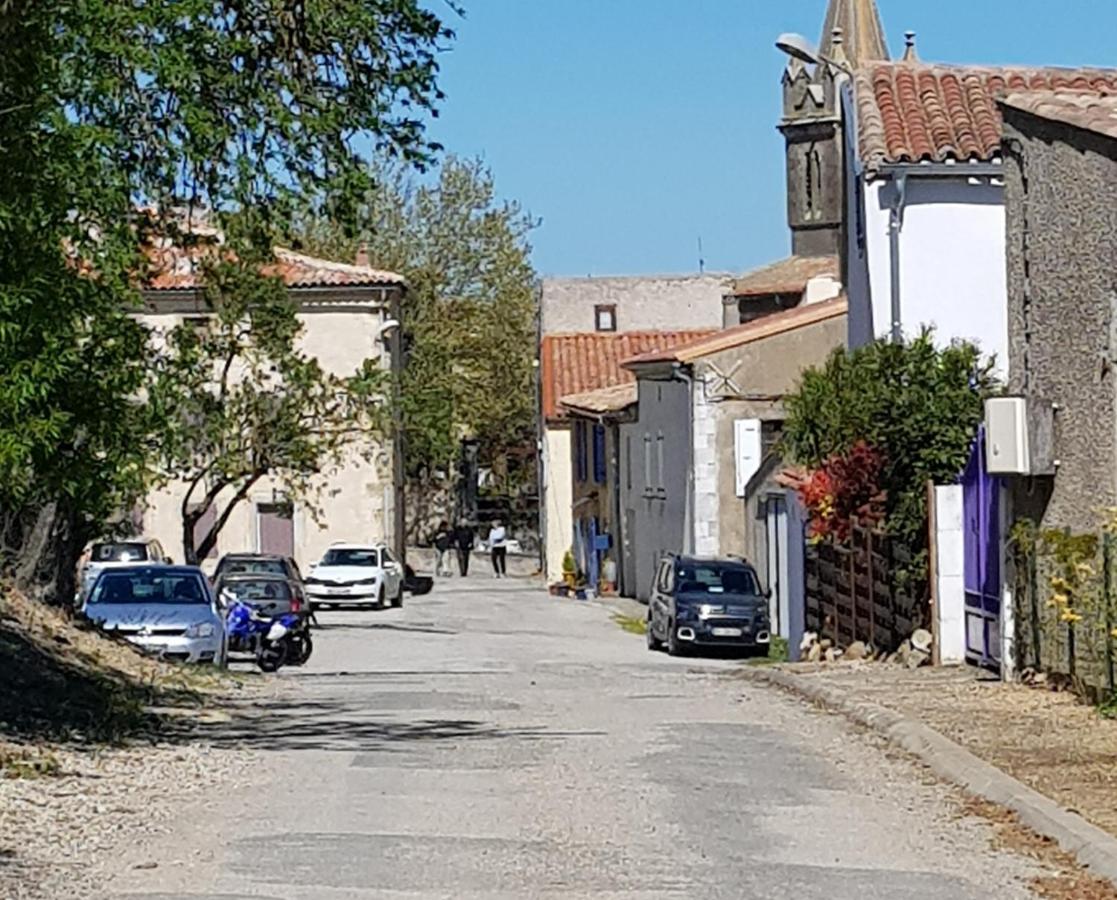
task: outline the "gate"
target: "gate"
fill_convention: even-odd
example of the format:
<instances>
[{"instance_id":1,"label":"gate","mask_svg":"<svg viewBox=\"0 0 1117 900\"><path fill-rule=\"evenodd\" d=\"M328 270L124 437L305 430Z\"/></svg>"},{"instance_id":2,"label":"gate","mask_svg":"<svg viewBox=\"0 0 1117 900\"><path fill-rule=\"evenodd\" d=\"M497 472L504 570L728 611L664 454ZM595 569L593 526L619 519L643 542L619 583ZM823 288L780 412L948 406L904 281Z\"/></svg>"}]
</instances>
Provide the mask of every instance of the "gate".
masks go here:
<instances>
[{"instance_id":1,"label":"gate","mask_svg":"<svg viewBox=\"0 0 1117 900\"><path fill-rule=\"evenodd\" d=\"M999 668L1001 661L1000 640L1001 584L1001 487L999 479L989 474L986 466L984 425L979 431L971 457L962 477L964 528L964 571L966 654L969 661L985 667Z\"/></svg>"}]
</instances>

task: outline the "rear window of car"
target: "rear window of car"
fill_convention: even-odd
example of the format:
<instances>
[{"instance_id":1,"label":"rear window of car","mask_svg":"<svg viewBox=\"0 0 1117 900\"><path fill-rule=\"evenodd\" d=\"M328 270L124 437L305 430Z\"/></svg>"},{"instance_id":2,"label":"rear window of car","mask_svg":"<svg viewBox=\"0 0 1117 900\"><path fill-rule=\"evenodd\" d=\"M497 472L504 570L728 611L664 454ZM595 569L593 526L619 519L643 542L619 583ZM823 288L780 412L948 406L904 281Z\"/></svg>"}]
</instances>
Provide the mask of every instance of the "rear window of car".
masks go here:
<instances>
[{"instance_id":1,"label":"rear window of car","mask_svg":"<svg viewBox=\"0 0 1117 900\"><path fill-rule=\"evenodd\" d=\"M293 598L290 587L287 582L272 580L242 580L223 581L220 589L222 595L230 595L240 600L247 601L289 601Z\"/></svg>"},{"instance_id":2,"label":"rear window of car","mask_svg":"<svg viewBox=\"0 0 1117 900\"><path fill-rule=\"evenodd\" d=\"M148 549L146 544L142 542L107 542L94 544L91 550L91 561L96 562L111 562L144 561L148 560Z\"/></svg>"},{"instance_id":3,"label":"rear window of car","mask_svg":"<svg viewBox=\"0 0 1117 900\"><path fill-rule=\"evenodd\" d=\"M270 574L287 575L286 567L282 559L237 559L227 561L220 566L219 571L220 575L241 574Z\"/></svg>"},{"instance_id":4,"label":"rear window of car","mask_svg":"<svg viewBox=\"0 0 1117 900\"><path fill-rule=\"evenodd\" d=\"M760 591L754 571L740 566L721 566L710 564L708 565L683 565L678 568L677 576L678 592L682 594L696 594L700 593L713 594L759 595Z\"/></svg>"},{"instance_id":5,"label":"rear window of car","mask_svg":"<svg viewBox=\"0 0 1117 900\"><path fill-rule=\"evenodd\" d=\"M208 603L208 598L204 580L194 573L168 574L116 572L108 571L98 579L89 600L90 604L105 603L171 603L175 604Z\"/></svg>"},{"instance_id":6,"label":"rear window of car","mask_svg":"<svg viewBox=\"0 0 1117 900\"><path fill-rule=\"evenodd\" d=\"M359 549L335 548L328 550L322 561L322 566L338 566L375 567L380 564L379 553L376 549Z\"/></svg>"}]
</instances>

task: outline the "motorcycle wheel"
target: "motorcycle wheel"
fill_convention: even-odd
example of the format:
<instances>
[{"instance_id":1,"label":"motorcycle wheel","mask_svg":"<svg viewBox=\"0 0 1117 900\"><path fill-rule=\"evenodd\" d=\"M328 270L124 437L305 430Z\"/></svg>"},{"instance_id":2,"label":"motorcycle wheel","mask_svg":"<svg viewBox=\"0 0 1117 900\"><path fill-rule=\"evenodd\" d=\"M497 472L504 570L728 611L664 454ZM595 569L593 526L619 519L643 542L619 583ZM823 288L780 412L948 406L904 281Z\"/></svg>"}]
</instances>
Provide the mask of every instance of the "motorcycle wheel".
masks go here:
<instances>
[{"instance_id":1,"label":"motorcycle wheel","mask_svg":"<svg viewBox=\"0 0 1117 900\"><path fill-rule=\"evenodd\" d=\"M273 643L262 643L258 649L256 658L259 668L264 672L275 672L286 662L287 654L287 644L285 640Z\"/></svg>"},{"instance_id":2,"label":"motorcycle wheel","mask_svg":"<svg viewBox=\"0 0 1117 900\"><path fill-rule=\"evenodd\" d=\"M294 666L302 666L308 661L312 654L313 650L313 643L310 635L308 634L299 634L291 636L290 641L291 646L288 652L287 664Z\"/></svg>"}]
</instances>

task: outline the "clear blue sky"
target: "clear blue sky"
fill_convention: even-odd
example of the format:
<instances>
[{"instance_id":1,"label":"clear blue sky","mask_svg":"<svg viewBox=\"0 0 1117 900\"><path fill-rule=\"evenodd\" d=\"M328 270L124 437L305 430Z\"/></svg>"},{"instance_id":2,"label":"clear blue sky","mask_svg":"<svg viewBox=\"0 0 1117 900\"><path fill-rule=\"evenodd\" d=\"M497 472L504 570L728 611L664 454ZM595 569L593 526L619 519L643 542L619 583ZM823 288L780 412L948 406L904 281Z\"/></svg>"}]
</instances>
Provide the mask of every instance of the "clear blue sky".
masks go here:
<instances>
[{"instance_id":1,"label":"clear blue sky","mask_svg":"<svg viewBox=\"0 0 1117 900\"><path fill-rule=\"evenodd\" d=\"M777 131L783 58L772 44L778 32L797 31L818 40L827 0L466 0L467 17L455 22L459 40L443 60L443 87L449 96L431 134L455 154L483 157L493 169L501 195L520 201L544 222L534 236L535 264L543 275L632 274L694 271L697 267L697 239L702 236L707 270L743 270L786 255L789 241L785 224L782 141ZM1117 4L1100 0L1012 0L938 0L934 3L878 0L893 56L902 52L904 30L917 30L921 56L926 61L1117 66Z\"/></svg>"}]
</instances>

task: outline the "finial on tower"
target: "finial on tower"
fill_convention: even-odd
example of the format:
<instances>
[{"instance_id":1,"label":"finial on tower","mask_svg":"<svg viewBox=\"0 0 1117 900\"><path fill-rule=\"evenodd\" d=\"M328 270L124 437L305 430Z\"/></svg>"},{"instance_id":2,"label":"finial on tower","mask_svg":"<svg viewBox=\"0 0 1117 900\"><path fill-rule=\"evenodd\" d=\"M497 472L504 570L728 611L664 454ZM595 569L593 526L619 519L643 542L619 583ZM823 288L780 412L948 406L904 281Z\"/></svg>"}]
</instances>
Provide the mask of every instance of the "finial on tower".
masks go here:
<instances>
[{"instance_id":1,"label":"finial on tower","mask_svg":"<svg viewBox=\"0 0 1117 900\"><path fill-rule=\"evenodd\" d=\"M911 30L905 31L905 52L903 57L903 61L908 62L918 62L919 58L916 46L916 32Z\"/></svg>"},{"instance_id":2,"label":"finial on tower","mask_svg":"<svg viewBox=\"0 0 1117 900\"><path fill-rule=\"evenodd\" d=\"M824 56L834 56L834 36L837 29L841 30L841 44L850 67L855 68L868 61L886 60L890 58L878 9L875 0L829 0L828 7L819 48Z\"/></svg>"}]
</instances>

